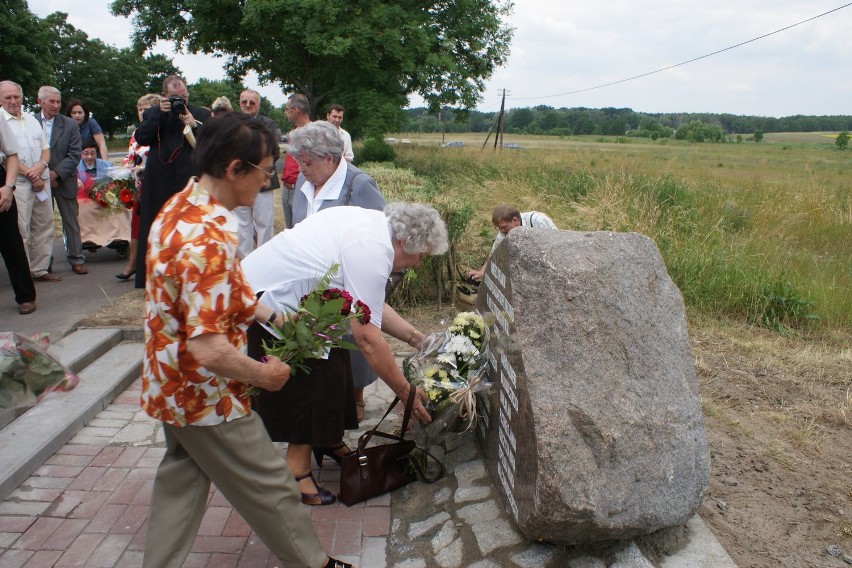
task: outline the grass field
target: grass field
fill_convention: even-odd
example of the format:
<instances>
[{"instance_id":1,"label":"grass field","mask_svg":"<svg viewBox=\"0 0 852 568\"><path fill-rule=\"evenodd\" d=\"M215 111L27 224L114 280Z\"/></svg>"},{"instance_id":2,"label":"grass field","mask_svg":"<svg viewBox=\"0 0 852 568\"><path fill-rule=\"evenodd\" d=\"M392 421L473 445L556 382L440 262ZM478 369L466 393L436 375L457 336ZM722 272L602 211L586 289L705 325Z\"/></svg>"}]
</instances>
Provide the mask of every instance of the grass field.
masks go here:
<instances>
[{"instance_id":1,"label":"grass field","mask_svg":"<svg viewBox=\"0 0 852 568\"><path fill-rule=\"evenodd\" d=\"M440 198L473 207L474 214L459 245L460 263L475 266L484 258L491 240L490 212L494 205L503 201L550 214L561 229L635 231L654 238L689 307L708 314L754 322L776 330L828 331L852 329L852 191L849 187L850 153L835 150L832 137L819 133L769 134L763 143L694 144L678 141L604 137L505 136L503 141L519 143L523 149L494 151L491 145L481 150L485 135L447 135L446 140L464 140L463 148L440 148L440 135L397 134L392 137L411 139L411 144L396 144L396 171L381 169L374 173L381 189L392 196L410 192L425 199Z\"/></svg>"}]
</instances>

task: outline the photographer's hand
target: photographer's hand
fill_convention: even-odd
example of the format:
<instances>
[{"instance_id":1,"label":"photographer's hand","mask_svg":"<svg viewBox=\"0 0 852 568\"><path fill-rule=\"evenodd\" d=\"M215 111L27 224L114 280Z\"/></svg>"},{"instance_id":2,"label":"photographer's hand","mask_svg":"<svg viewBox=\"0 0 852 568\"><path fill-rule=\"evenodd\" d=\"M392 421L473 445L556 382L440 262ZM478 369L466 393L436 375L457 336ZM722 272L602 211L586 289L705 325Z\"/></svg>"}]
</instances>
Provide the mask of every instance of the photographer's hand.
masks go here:
<instances>
[{"instance_id":1,"label":"photographer's hand","mask_svg":"<svg viewBox=\"0 0 852 568\"><path fill-rule=\"evenodd\" d=\"M167 96L161 96L159 106L161 113L168 113L171 109L171 102Z\"/></svg>"},{"instance_id":2,"label":"photographer's hand","mask_svg":"<svg viewBox=\"0 0 852 568\"><path fill-rule=\"evenodd\" d=\"M185 114L179 116L184 125L190 126L192 128L197 128L201 123L196 120L188 110Z\"/></svg>"}]
</instances>

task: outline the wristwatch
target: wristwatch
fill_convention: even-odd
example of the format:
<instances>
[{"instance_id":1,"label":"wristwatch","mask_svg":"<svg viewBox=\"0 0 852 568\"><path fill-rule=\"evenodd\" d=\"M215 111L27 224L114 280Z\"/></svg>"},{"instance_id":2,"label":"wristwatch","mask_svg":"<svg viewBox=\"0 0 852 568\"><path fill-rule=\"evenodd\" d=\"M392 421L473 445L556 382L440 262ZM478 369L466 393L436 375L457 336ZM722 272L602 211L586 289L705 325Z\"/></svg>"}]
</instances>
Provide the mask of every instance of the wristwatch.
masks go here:
<instances>
[{"instance_id":1,"label":"wristwatch","mask_svg":"<svg viewBox=\"0 0 852 568\"><path fill-rule=\"evenodd\" d=\"M16 187L14 184L5 184L1 187L9 187L12 191L13 192L15 191Z\"/></svg>"}]
</instances>

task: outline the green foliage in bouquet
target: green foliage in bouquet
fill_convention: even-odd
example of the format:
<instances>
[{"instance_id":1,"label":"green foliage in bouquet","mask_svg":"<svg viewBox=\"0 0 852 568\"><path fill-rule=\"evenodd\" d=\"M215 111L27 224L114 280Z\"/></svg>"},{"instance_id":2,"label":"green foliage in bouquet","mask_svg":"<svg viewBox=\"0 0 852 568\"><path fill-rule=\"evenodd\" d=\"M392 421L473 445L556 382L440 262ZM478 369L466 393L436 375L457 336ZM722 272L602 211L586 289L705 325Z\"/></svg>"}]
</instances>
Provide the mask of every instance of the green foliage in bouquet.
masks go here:
<instances>
[{"instance_id":1,"label":"green foliage in bouquet","mask_svg":"<svg viewBox=\"0 0 852 568\"><path fill-rule=\"evenodd\" d=\"M356 349L355 345L343 339L349 328L348 320L354 319L364 325L370 322L370 308L360 300L353 303L351 295L347 291L328 287L339 268L339 264L333 264L324 276L320 278L314 290L302 297L296 311L285 315L285 320L282 326L274 328L279 338L271 341L264 341L264 351L269 355L277 357L291 366L294 375L298 370L307 374L311 372L306 362L311 359L323 359L330 348Z\"/></svg>"},{"instance_id":2,"label":"green foliage in bouquet","mask_svg":"<svg viewBox=\"0 0 852 568\"><path fill-rule=\"evenodd\" d=\"M46 352L47 344L46 338L31 339L11 332L1 332L0 337L0 409L12 408L22 406L31 406L47 393L55 391L68 391L78 384L79 378L65 368Z\"/></svg>"}]
</instances>

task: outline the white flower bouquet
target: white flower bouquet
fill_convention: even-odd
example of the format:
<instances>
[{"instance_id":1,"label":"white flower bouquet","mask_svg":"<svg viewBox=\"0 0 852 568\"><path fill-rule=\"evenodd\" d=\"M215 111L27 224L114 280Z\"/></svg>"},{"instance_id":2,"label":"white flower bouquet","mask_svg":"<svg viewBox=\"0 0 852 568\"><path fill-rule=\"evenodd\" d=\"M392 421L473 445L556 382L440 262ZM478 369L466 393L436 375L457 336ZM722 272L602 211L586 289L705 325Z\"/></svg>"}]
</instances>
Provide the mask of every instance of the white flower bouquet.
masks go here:
<instances>
[{"instance_id":1,"label":"white flower bouquet","mask_svg":"<svg viewBox=\"0 0 852 568\"><path fill-rule=\"evenodd\" d=\"M462 312L456 316L447 331L430 334L426 339L420 352L407 358L403 363L403 372L408 381L424 390L428 398L427 409L432 417L432 422L425 426L415 426L423 448L443 442L450 433L467 431L473 428L477 420L475 393L488 391L491 385L484 380L484 364L485 326L481 316L473 312Z\"/></svg>"}]
</instances>

